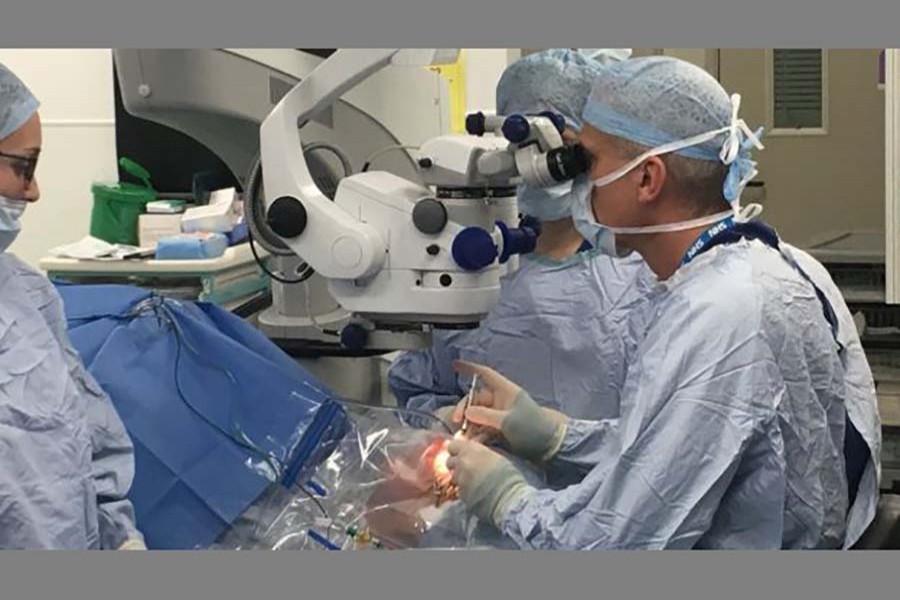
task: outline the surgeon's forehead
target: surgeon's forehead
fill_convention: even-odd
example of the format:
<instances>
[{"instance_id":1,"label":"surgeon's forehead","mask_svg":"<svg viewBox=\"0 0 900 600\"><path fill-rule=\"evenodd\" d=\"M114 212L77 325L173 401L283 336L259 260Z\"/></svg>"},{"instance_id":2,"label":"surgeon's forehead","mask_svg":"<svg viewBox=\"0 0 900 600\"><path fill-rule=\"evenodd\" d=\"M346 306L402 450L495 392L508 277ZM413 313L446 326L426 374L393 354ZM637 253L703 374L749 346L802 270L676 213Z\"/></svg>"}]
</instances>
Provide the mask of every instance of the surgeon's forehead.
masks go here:
<instances>
[{"instance_id":1,"label":"surgeon's forehead","mask_svg":"<svg viewBox=\"0 0 900 600\"><path fill-rule=\"evenodd\" d=\"M41 121L38 113L35 113L18 129L5 138L0 141L0 150L14 152L18 154L29 155L36 155L40 153L42 141Z\"/></svg>"}]
</instances>

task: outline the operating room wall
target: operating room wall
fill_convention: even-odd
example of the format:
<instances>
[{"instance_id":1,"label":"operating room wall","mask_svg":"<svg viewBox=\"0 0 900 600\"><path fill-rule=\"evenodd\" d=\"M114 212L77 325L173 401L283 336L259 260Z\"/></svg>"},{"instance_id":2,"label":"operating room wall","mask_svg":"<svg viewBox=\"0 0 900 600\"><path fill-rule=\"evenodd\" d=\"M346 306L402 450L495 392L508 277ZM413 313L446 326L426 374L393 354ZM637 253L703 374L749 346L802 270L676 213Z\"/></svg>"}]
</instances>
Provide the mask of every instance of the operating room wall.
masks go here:
<instances>
[{"instance_id":1,"label":"operating room wall","mask_svg":"<svg viewBox=\"0 0 900 600\"><path fill-rule=\"evenodd\" d=\"M481 111L486 112L494 112L496 108L495 98L496 84L508 64L517 58L517 54L506 49L467 49L465 59L466 111L471 112Z\"/></svg>"},{"instance_id":2,"label":"operating room wall","mask_svg":"<svg viewBox=\"0 0 900 600\"><path fill-rule=\"evenodd\" d=\"M766 182L765 216L789 242L804 246L825 236L846 231L884 231L885 198L884 181L885 106L884 93L877 85L879 49L828 49L827 54L828 127L825 135L764 136L766 148L758 153L760 180ZM719 71L722 83L728 91L742 94L741 116L753 127L765 124L767 104L770 100L766 78L766 51L761 49L721 49L719 61Z\"/></svg>"},{"instance_id":3,"label":"operating room wall","mask_svg":"<svg viewBox=\"0 0 900 600\"><path fill-rule=\"evenodd\" d=\"M27 210L23 218L23 231L12 247L13 252L35 267L51 247L73 241L87 234L92 203L90 188L92 182L116 178L114 104L112 86L112 58L110 49L0 49L0 60L23 79L42 103L40 111L43 127L43 148L37 174L42 199Z\"/></svg>"}]
</instances>

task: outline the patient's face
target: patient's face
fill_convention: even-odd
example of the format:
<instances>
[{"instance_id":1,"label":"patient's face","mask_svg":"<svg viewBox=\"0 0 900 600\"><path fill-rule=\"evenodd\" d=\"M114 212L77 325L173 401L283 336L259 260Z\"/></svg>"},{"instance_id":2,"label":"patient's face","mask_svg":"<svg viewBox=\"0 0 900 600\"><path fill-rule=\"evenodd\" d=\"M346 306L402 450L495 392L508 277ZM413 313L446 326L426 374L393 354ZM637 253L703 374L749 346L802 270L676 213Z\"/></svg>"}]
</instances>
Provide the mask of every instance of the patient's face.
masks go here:
<instances>
[{"instance_id":1,"label":"patient's face","mask_svg":"<svg viewBox=\"0 0 900 600\"><path fill-rule=\"evenodd\" d=\"M409 447L409 451L393 460L385 470L391 475L369 496L366 506L366 522L374 535L379 538L386 548L413 548L418 546L427 525L420 515L422 510L434 505L435 461L447 440L438 438Z\"/></svg>"}]
</instances>

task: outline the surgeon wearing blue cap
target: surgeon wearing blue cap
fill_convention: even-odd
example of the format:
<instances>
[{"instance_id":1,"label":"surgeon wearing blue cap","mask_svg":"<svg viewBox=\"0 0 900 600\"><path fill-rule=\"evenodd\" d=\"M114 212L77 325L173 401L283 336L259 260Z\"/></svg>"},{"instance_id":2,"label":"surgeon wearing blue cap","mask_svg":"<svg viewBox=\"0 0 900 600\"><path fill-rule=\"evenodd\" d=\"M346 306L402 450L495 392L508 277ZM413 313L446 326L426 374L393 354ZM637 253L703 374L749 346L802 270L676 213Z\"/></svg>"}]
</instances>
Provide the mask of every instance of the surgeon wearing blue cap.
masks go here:
<instances>
[{"instance_id":1,"label":"surgeon wearing blue cap","mask_svg":"<svg viewBox=\"0 0 900 600\"><path fill-rule=\"evenodd\" d=\"M446 418L471 384L471 376L460 377L453 371L452 360L460 358L486 364L520 383L538 403L586 420L616 417L627 348L635 342L624 330L625 316L641 301L652 275L639 255L623 259L606 256L586 242L575 227L572 217L575 198L571 181L549 189L520 186L517 196L520 212L541 221L541 231L535 253L522 256L519 268L504 278L499 299L476 331L436 334L437 341L430 350L405 353L389 369L389 383L399 402L408 407L438 413ZM558 49L531 54L510 65L501 76L496 91L497 112L504 116L552 111L566 118L566 136L574 142L582 125L581 114L593 81L601 70L626 58L628 51L608 50L581 51Z\"/></svg>"},{"instance_id":2,"label":"surgeon wearing blue cap","mask_svg":"<svg viewBox=\"0 0 900 600\"><path fill-rule=\"evenodd\" d=\"M628 359L618 420L583 420L539 405L526 389L491 368L467 362L457 363L458 370L483 382L466 414L471 423L491 428L515 454L543 464L580 462L591 452L593 466L581 482L561 490L534 490L505 458L474 440L454 440L448 463L466 505L479 517L490 520L523 549L835 549L852 545L872 519L877 496L879 432L872 378L845 306L821 265L780 241L775 231L759 220L759 206L740 206L741 190L757 173L751 150L763 148L758 135L739 117L740 101L702 69L670 57L650 57L624 61L599 71L583 113L585 124L579 139L592 158L591 171L575 183L573 216L583 237L607 256L641 255L659 279L648 300L631 314L640 331L637 349ZM460 421L464 407L459 404L451 419Z\"/></svg>"},{"instance_id":3,"label":"surgeon wearing blue cap","mask_svg":"<svg viewBox=\"0 0 900 600\"><path fill-rule=\"evenodd\" d=\"M133 507L126 497L132 482L134 471L133 446L108 397L86 370L68 339L62 301L49 281L7 251L21 231L21 216L40 196L35 172L42 144L38 101L18 77L0 63L0 450L0 549L144 549L143 537L136 527Z\"/></svg>"}]
</instances>

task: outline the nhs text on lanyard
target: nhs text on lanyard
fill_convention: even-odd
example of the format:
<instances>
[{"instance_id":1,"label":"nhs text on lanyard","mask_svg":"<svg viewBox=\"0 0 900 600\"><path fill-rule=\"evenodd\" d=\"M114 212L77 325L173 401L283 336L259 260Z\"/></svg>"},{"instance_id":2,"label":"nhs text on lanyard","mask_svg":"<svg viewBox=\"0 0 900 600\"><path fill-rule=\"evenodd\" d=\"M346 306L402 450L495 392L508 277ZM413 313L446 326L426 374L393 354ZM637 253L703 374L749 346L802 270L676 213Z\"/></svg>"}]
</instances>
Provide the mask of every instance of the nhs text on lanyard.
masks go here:
<instances>
[{"instance_id":1,"label":"nhs text on lanyard","mask_svg":"<svg viewBox=\"0 0 900 600\"><path fill-rule=\"evenodd\" d=\"M681 267L687 264L703 251L713 238L734 226L735 222L733 217L728 217L723 220L713 225L698 237L697 239L687 251L684 256L681 262Z\"/></svg>"}]
</instances>

